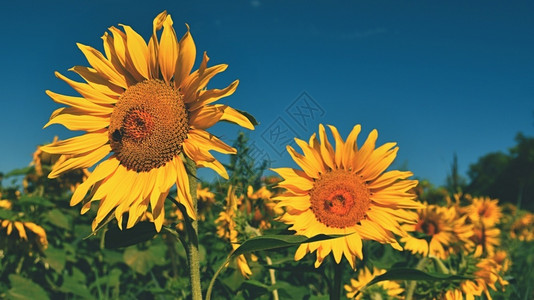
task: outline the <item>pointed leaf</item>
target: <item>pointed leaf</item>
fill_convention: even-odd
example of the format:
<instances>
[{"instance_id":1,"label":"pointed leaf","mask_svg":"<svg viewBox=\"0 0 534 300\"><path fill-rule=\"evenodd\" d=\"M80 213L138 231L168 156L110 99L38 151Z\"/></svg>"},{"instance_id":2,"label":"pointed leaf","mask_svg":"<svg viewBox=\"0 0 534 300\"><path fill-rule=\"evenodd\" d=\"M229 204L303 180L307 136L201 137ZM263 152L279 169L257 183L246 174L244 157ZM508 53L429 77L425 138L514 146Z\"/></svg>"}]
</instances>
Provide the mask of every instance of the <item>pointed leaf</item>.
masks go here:
<instances>
[{"instance_id":1,"label":"pointed leaf","mask_svg":"<svg viewBox=\"0 0 534 300\"><path fill-rule=\"evenodd\" d=\"M153 222L140 222L136 224L136 225L129 229L120 230L117 226L111 226L108 230L105 235L105 247L109 249L131 246L152 239L157 233Z\"/></svg>"}]
</instances>

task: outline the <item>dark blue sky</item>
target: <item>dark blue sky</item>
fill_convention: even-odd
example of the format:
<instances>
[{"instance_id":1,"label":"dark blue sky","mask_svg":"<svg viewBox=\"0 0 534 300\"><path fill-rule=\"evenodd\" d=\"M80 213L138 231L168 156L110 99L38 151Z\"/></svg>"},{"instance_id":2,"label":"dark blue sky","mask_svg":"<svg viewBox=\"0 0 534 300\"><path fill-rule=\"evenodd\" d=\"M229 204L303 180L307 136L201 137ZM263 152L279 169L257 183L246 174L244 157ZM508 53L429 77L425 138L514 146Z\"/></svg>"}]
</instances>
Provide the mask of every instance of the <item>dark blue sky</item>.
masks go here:
<instances>
[{"instance_id":1,"label":"dark blue sky","mask_svg":"<svg viewBox=\"0 0 534 300\"><path fill-rule=\"evenodd\" d=\"M456 152L462 174L481 156L491 151L505 151L514 145L514 137L518 131L534 136L534 2L525 1L256 1L38 1L14 4L11 0L0 12L1 48L2 117L0 121L3 145L0 149L0 173L28 165L36 145L51 141L56 134L63 139L74 135L58 125L41 130L57 105L43 93L46 89L75 96L74 91L53 75L56 70L72 78L76 78L67 68L88 63L74 43L79 42L102 50L101 36L108 27L121 23L130 25L147 39L151 34L153 17L165 9L172 15L177 33L181 37L188 22L197 46L198 59L205 49L213 64L228 63L229 69L214 79L209 87L222 88L238 77L241 81L236 93L222 101L254 115L262 123L250 135L258 157L270 157L274 167L294 166L282 146L286 138L296 136L307 140L320 122L335 125L344 136L359 122L363 128L360 144L374 127L379 130L379 144L395 140L401 148L395 166L406 167L421 178L427 178L436 184L442 184ZM230 144L240 128L232 125L218 125L213 131Z\"/></svg>"}]
</instances>

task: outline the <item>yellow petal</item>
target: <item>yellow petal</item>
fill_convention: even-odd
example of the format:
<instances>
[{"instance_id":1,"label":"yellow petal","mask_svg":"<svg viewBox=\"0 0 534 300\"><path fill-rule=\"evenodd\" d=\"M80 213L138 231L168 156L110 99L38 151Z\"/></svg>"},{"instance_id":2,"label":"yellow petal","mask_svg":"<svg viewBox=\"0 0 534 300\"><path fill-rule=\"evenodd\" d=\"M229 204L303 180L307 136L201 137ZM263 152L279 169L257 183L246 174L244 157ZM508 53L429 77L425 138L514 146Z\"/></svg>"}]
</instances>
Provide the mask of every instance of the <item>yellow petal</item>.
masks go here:
<instances>
[{"instance_id":1,"label":"yellow petal","mask_svg":"<svg viewBox=\"0 0 534 300\"><path fill-rule=\"evenodd\" d=\"M224 112L220 120L228 121L229 122L234 123L250 130L254 130L254 126L247 117L237 111L231 107L224 105L222 105ZM219 105L214 105L217 106Z\"/></svg>"},{"instance_id":2,"label":"yellow petal","mask_svg":"<svg viewBox=\"0 0 534 300\"><path fill-rule=\"evenodd\" d=\"M239 83L239 80L236 80L230 84L230 85L223 89L214 89L204 90L200 91L197 101L191 103L189 109L192 111L198 108L211 103L215 102L220 99L231 95L234 93Z\"/></svg>"},{"instance_id":3,"label":"yellow petal","mask_svg":"<svg viewBox=\"0 0 534 300\"><path fill-rule=\"evenodd\" d=\"M336 142L335 151L335 163L337 167L341 167L342 165L343 150L344 146L344 142L339 133L337 129L333 126L332 125L328 125Z\"/></svg>"},{"instance_id":4,"label":"yellow petal","mask_svg":"<svg viewBox=\"0 0 534 300\"><path fill-rule=\"evenodd\" d=\"M162 33L161 38L158 56L159 65L161 73L166 83L168 84L174 75L175 71L176 63L178 59L179 51L176 34L173 28L173 22L170 14L165 20L163 24L164 29Z\"/></svg>"},{"instance_id":5,"label":"yellow petal","mask_svg":"<svg viewBox=\"0 0 534 300\"><path fill-rule=\"evenodd\" d=\"M106 95L87 84L74 81L69 79L58 72L55 72L56 77L64 81L72 87L76 91L85 98L90 101L97 104L115 104L118 100Z\"/></svg>"},{"instance_id":6,"label":"yellow petal","mask_svg":"<svg viewBox=\"0 0 534 300\"><path fill-rule=\"evenodd\" d=\"M145 79L149 79L149 68L148 64L149 56L147 44L143 38L129 26L125 25L121 25L125 31L126 37L126 48L127 52L126 58L131 61L137 72Z\"/></svg>"},{"instance_id":7,"label":"yellow petal","mask_svg":"<svg viewBox=\"0 0 534 300\"><path fill-rule=\"evenodd\" d=\"M355 158L354 159L353 163L354 171L357 172L361 170L369 157L372 153L375 148L376 141L378 136L377 130L373 129L366 140L361 148L357 153Z\"/></svg>"},{"instance_id":8,"label":"yellow petal","mask_svg":"<svg viewBox=\"0 0 534 300\"><path fill-rule=\"evenodd\" d=\"M50 178L54 178L58 176L62 173L71 170L79 168L87 168L93 165L102 159L110 153L111 149L110 145L105 145L91 152L81 155L70 158L61 163L54 166L52 172L47 176Z\"/></svg>"},{"instance_id":9,"label":"yellow petal","mask_svg":"<svg viewBox=\"0 0 534 300\"><path fill-rule=\"evenodd\" d=\"M381 148L376 149L370 157L368 162L364 168L362 169L361 174L365 179L367 181L371 181L376 178L389 167L395 158L398 151L398 147L388 151L383 154L381 150L382 146ZM384 145L384 150L396 143L389 143Z\"/></svg>"},{"instance_id":10,"label":"yellow petal","mask_svg":"<svg viewBox=\"0 0 534 300\"><path fill-rule=\"evenodd\" d=\"M83 53L91 66L98 72L100 76L104 76L114 84L121 87L126 88L127 86L126 81L123 75L118 72L114 67L102 54L102 53L92 47L77 43L77 45Z\"/></svg>"},{"instance_id":11,"label":"yellow petal","mask_svg":"<svg viewBox=\"0 0 534 300\"><path fill-rule=\"evenodd\" d=\"M87 99L80 97L75 97L58 94L47 90L46 93L49 97L51 97L54 102L67 105L78 109L86 111L90 111L104 115L107 114L111 114L114 108L110 105L99 105L89 101Z\"/></svg>"},{"instance_id":12,"label":"yellow petal","mask_svg":"<svg viewBox=\"0 0 534 300\"><path fill-rule=\"evenodd\" d=\"M351 168L353 160L354 160L355 154L357 151L357 138L361 130L361 126L358 124L354 126L346 140L343 151L344 153L342 161L346 169Z\"/></svg>"},{"instance_id":13,"label":"yellow petal","mask_svg":"<svg viewBox=\"0 0 534 300\"><path fill-rule=\"evenodd\" d=\"M79 136L71 138L61 141L53 143L40 147L41 150L48 153L57 154L76 154L85 153L93 150L103 145L108 142L108 135L107 131L103 131L96 133L89 133Z\"/></svg>"},{"instance_id":14,"label":"yellow petal","mask_svg":"<svg viewBox=\"0 0 534 300\"><path fill-rule=\"evenodd\" d=\"M190 186L188 175L185 168L183 161L179 157L175 159L175 165L177 169L177 181L176 179L178 201L185 206L188 216L193 219L196 219L196 212L194 208L193 200L190 191Z\"/></svg>"},{"instance_id":15,"label":"yellow petal","mask_svg":"<svg viewBox=\"0 0 534 300\"><path fill-rule=\"evenodd\" d=\"M27 240L27 237L26 232L24 228L23 223L16 221L15 220L14 225L18 232L21 239Z\"/></svg>"},{"instance_id":16,"label":"yellow petal","mask_svg":"<svg viewBox=\"0 0 534 300\"><path fill-rule=\"evenodd\" d=\"M103 76L94 69L82 66L75 66L68 70L74 72L81 76L89 85L103 93L112 97L117 97L121 95L127 87L127 85L121 87L112 83L106 76Z\"/></svg>"},{"instance_id":17,"label":"yellow petal","mask_svg":"<svg viewBox=\"0 0 534 300\"><path fill-rule=\"evenodd\" d=\"M94 131L98 131L109 126L110 122L110 116L106 117L102 116L82 115L76 114L69 114L73 110L62 109L62 111L54 115L50 120L43 128L45 128L52 124L60 124L73 131L80 130L91 132Z\"/></svg>"},{"instance_id":18,"label":"yellow petal","mask_svg":"<svg viewBox=\"0 0 534 300\"><path fill-rule=\"evenodd\" d=\"M78 186L76 190L73 194L71 198L70 205L73 206L77 204L82 201L91 186L92 186L97 182L102 180L112 174L117 168L120 161L113 157L109 159L100 163L84 182Z\"/></svg>"},{"instance_id":19,"label":"yellow petal","mask_svg":"<svg viewBox=\"0 0 534 300\"><path fill-rule=\"evenodd\" d=\"M181 39L179 43L179 53L178 58L176 64L174 77L175 87L177 88L181 87L182 82L187 78L191 71L195 61L196 57L196 49L195 44L189 30L189 27L186 23L187 31Z\"/></svg>"},{"instance_id":20,"label":"yellow petal","mask_svg":"<svg viewBox=\"0 0 534 300\"><path fill-rule=\"evenodd\" d=\"M335 163L334 158L335 154L333 149L326 135L325 126L324 128L323 124L319 124L320 151L321 155L324 162L330 169L335 169Z\"/></svg>"},{"instance_id":21,"label":"yellow petal","mask_svg":"<svg viewBox=\"0 0 534 300\"><path fill-rule=\"evenodd\" d=\"M228 154L236 154L236 149L227 145L215 136L203 130L193 129L188 132L188 138L191 142L196 144L201 148L208 150L213 150L221 153Z\"/></svg>"},{"instance_id":22,"label":"yellow petal","mask_svg":"<svg viewBox=\"0 0 534 300\"><path fill-rule=\"evenodd\" d=\"M303 170L308 176L315 179L319 178L319 173L320 169L315 166L318 165L313 163L314 158L308 158L296 152L291 146L287 145L286 148L289 153L293 159Z\"/></svg>"},{"instance_id":23,"label":"yellow petal","mask_svg":"<svg viewBox=\"0 0 534 300\"><path fill-rule=\"evenodd\" d=\"M289 183L298 187L302 190L311 190L313 187L313 179L306 174L302 171L291 168L277 168L272 170L280 175L285 180L284 182Z\"/></svg>"}]
</instances>

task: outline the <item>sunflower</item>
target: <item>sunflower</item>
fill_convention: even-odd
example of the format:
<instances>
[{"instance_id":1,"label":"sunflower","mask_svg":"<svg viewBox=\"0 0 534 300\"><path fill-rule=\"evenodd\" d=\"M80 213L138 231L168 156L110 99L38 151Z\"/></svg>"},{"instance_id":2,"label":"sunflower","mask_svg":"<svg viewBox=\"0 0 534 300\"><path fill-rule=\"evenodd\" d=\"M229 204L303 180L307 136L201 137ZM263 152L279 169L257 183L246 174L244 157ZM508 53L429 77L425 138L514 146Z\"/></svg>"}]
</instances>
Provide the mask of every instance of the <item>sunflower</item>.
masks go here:
<instances>
[{"instance_id":1,"label":"sunflower","mask_svg":"<svg viewBox=\"0 0 534 300\"><path fill-rule=\"evenodd\" d=\"M360 149L357 145L357 137L361 129L360 125L355 125L345 142L334 126L329 126L336 142L335 150L328 140L322 123L319 127L319 142L314 133L307 143L299 139L294 139L305 154L298 154L290 145L286 147L295 162L303 169L283 168L274 169L284 180L277 185L287 191L273 198L279 207L285 207L286 211L280 219L287 224L291 224L290 230L294 230L299 234L310 237L320 234L334 235L339 234L344 237L299 245L294 257L298 261L310 252L317 251L316 268L320 265L331 251L337 264L344 255L354 269L356 258L362 259L362 240L372 240L391 245L398 250L402 250L393 234L402 235L403 231L400 226L401 222L415 223L417 215L408 209L418 208L422 206L419 202L414 201L415 196L409 191L418 184L416 180L407 180L413 173L406 171L393 171L385 172L396 156L398 150L395 143L387 143L375 149L377 131L373 130Z\"/></svg>"},{"instance_id":2,"label":"sunflower","mask_svg":"<svg viewBox=\"0 0 534 300\"><path fill-rule=\"evenodd\" d=\"M498 200L487 197L474 197L472 201L471 205L467 207L467 213L469 217L473 223L482 222L486 226L491 226L495 225L501 221L502 215L501 209L498 204Z\"/></svg>"},{"instance_id":3,"label":"sunflower","mask_svg":"<svg viewBox=\"0 0 534 300\"><path fill-rule=\"evenodd\" d=\"M411 251L414 254L418 253L424 256L432 255L444 260L451 252L453 243L457 242L459 238L471 235L471 228L466 225L462 226L461 223L455 220L456 212L454 207L449 208L433 205L429 205L424 208L418 210L418 220L415 225L407 224L402 226L406 231L411 232L400 239L405 243L404 248Z\"/></svg>"},{"instance_id":4,"label":"sunflower","mask_svg":"<svg viewBox=\"0 0 534 300\"><path fill-rule=\"evenodd\" d=\"M478 223L473 225L473 235L470 237L475 246L475 253L491 255L495 254L495 248L500 245L500 229L493 226L486 226L482 223Z\"/></svg>"},{"instance_id":5,"label":"sunflower","mask_svg":"<svg viewBox=\"0 0 534 300\"><path fill-rule=\"evenodd\" d=\"M123 215L127 212L127 228L132 227L150 206L156 229L161 230L164 218L164 202L172 186L176 183L178 200L186 207L187 213L191 218L196 218L184 161L189 157L198 167L209 167L223 177L228 178L226 170L208 151L213 150L226 154L235 153L235 149L205 131L222 119L252 130L255 126L241 113L226 105L212 103L233 93L238 85L238 79L223 89L207 89L206 86L212 77L226 69L224 64L207 67L208 57L205 52L199 69L191 73L196 55L196 48L188 27L187 31L179 41L173 28L173 19L164 11L153 20L153 34L148 43L128 25L121 25L122 30L113 26L102 36L105 55L90 46L77 44L92 67L77 66L70 69L85 79L86 83L74 81L56 72L56 76L67 83L83 97L73 97L46 91L55 102L69 106L54 111L45 127L54 124L63 124L67 129L86 131L83 135L43 146L42 150L49 153L66 155L70 157L54 167L49 177L54 178L67 170L97 166L87 180L76 189L71 198L71 206L83 201L90 188L94 186L90 198L83 204L82 213L88 212L91 201L100 201L93 229L113 212L121 229ZM162 30L159 40L157 33Z\"/></svg>"},{"instance_id":6,"label":"sunflower","mask_svg":"<svg viewBox=\"0 0 534 300\"><path fill-rule=\"evenodd\" d=\"M508 283L499 273L499 267L495 260L487 258L481 258L476 265L476 269L472 275L474 279L462 281L458 290L457 288L454 294L459 294L458 291L467 299L474 299L474 296L481 296L483 292L487 299L491 300L492 298L489 292L489 288L495 291L497 290L496 284L499 284L503 289ZM449 299L464 299L462 298L446 298Z\"/></svg>"},{"instance_id":7,"label":"sunflower","mask_svg":"<svg viewBox=\"0 0 534 300\"><path fill-rule=\"evenodd\" d=\"M522 216L518 219L512 224L510 232L510 236L515 239L518 239L522 241L530 241L534 240L534 214L528 212Z\"/></svg>"},{"instance_id":8,"label":"sunflower","mask_svg":"<svg viewBox=\"0 0 534 300\"><path fill-rule=\"evenodd\" d=\"M23 240L28 241L28 233L26 232L31 232L34 236L37 243L42 249L46 249L48 245L47 236L45 230L40 226L32 222L26 222L6 220L0 220L0 236L1 232L5 230L5 234L8 236L14 233L14 229L18 232L19 238Z\"/></svg>"},{"instance_id":9,"label":"sunflower","mask_svg":"<svg viewBox=\"0 0 534 300\"><path fill-rule=\"evenodd\" d=\"M238 232L236 228L237 226L235 219L239 204L242 203L243 195L237 197L235 194L235 187L229 186L226 200L227 202L226 209L220 212L219 217L214 221L217 225L217 234L218 236L227 240L231 243L233 251L241 245L238 242ZM236 258L237 268L244 278L248 278L252 273L247 261L246 255L240 255ZM253 261L257 261L257 257L251 254L249 258Z\"/></svg>"},{"instance_id":10,"label":"sunflower","mask_svg":"<svg viewBox=\"0 0 534 300\"><path fill-rule=\"evenodd\" d=\"M384 274L387 270L378 269L375 267L372 271L365 267L359 273L357 279L350 279L350 285L344 285L344 289L347 291L346 296L351 299L360 299L365 296L368 299L401 299L401 295L405 290L396 282L387 280L379 282L372 286L367 287L367 284L377 276Z\"/></svg>"}]
</instances>

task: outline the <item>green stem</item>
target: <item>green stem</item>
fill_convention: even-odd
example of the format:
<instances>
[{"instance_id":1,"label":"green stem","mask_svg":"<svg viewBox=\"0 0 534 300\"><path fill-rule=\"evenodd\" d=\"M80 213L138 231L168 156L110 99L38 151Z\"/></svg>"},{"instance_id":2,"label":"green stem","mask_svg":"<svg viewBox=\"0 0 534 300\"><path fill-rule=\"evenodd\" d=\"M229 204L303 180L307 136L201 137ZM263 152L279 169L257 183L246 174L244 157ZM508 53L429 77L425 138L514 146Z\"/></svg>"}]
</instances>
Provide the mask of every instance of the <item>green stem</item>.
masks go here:
<instances>
[{"instance_id":1,"label":"green stem","mask_svg":"<svg viewBox=\"0 0 534 300\"><path fill-rule=\"evenodd\" d=\"M413 294L414 294L417 282L418 281L412 280L414 281L409 281L409 282L406 295L406 300L412 300L413 298ZM426 265L428 262L428 257L423 257L418 263L415 268L415 269L419 270L423 270Z\"/></svg>"},{"instance_id":2,"label":"green stem","mask_svg":"<svg viewBox=\"0 0 534 300\"><path fill-rule=\"evenodd\" d=\"M190 236L188 240L190 277L192 292L192 300L201 300L202 296L200 272L200 264L198 240L198 222L196 218L191 221L191 226L194 232L194 238ZM193 160L186 157L186 168L188 175L190 192L193 202L193 208L196 214L197 212L197 189L196 166ZM185 220L190 219L185 216L184 215Z\"/></svg>"},{"instance_id":3,"label":"green stem","mask_svg":"<svg viewBox=\"0 0 534 300\"><path fill-rule=\"evenodd\" d=\"M332 285L332 289L330 292L330 300L339 300L341 296L341 289L342 275L342 271L343 271L341 262L337 264L333 259L334 271L334 279Z\"/></svg>"}]
</instances>

